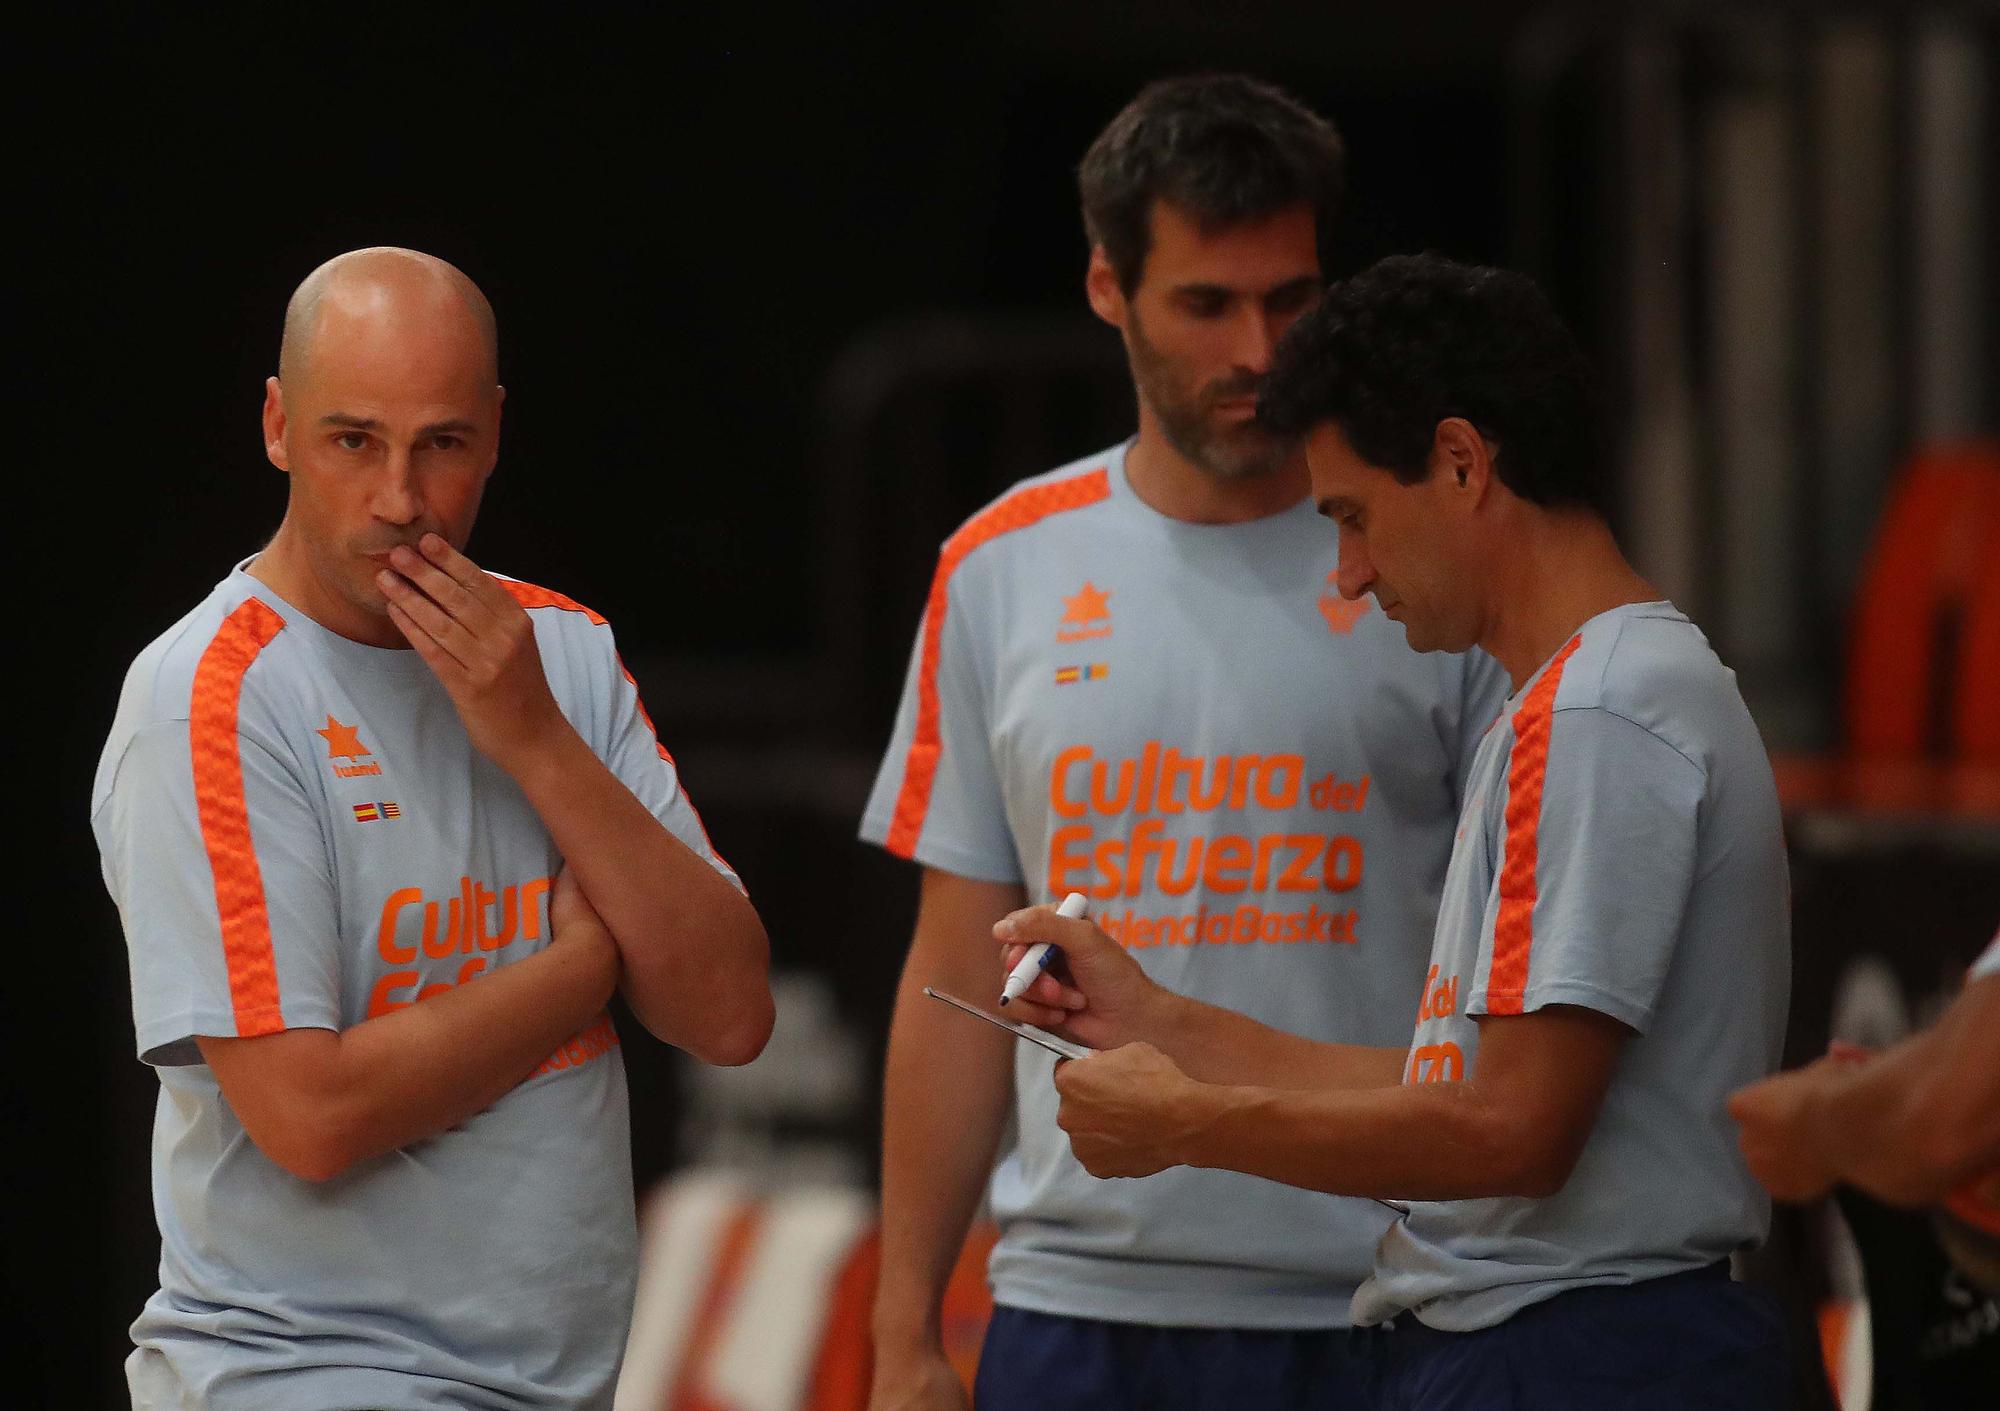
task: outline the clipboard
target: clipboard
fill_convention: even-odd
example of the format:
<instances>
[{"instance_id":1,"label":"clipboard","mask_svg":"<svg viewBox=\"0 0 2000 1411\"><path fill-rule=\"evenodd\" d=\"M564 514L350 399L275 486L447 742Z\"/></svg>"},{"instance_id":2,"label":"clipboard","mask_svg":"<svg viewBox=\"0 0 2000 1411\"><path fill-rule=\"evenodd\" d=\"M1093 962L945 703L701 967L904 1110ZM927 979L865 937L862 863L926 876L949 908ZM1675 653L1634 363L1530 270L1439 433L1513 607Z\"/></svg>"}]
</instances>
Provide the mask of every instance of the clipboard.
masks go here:
<instances>
[{"instance_id":1,"label":"clipboard","mask_svg":"<svg viewBox=\"0 0 2000 1411\"><path fill-rule=\"evenodd\" d=\"M925 985L923 993L966 1013L1003 1029L1062 1058L1075 1059L1087 1057L1097 1051L1026 1024L1001 1018L953 996Z\"/></svg>"}]
</instances>

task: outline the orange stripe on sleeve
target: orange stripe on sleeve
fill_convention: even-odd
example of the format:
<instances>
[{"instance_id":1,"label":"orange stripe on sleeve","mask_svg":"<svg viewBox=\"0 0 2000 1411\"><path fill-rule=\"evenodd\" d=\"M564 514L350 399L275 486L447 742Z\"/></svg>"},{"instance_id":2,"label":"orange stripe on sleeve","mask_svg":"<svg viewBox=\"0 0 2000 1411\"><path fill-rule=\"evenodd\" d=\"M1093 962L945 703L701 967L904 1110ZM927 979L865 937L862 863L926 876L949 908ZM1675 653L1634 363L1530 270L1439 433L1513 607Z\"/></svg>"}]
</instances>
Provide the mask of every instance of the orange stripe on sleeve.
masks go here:
<instances>
[{"instance_id":1,"label":"orange stripe on sleeve","mask_svg":"<svg viewBox=\"0 0 2000 1411\"><path fill-rule=\"evenodd\" d=\"M959 565L972 551L1006 533L1027 527L1051 515L1106 500L1110 492L1108 469L1100 468L1083 474L1018 490L969 521L947 540L942 550L927 603L918 674L918 710L915 730L905 763L903 781L885 846L898 856L912 857L926 816L941 750L941 711L936 681L948 601L949 580Z\"/></svg>"},{"instance_id":2,"label":"orange stripe on sleeve","mask_svg":"<svg viewBox=\"0 0 2000 1411\"><path fill-rule=\"evenodd\" d=\"M1515 712L1508 775L1508 799L1505 810L1506 835L1499 879L1500 900L1485 999L1489 1015L1512 1015L1522 1013L1533 941L1532 922L1537 898L1538 836L1554 701L1566 662L1582 641L1577 635L1564 646Z\"/></svg>"},{"instance_id":3,"label":"orange stripe on sleeve","mask_svg":"<svg viewBox=\"0 0 2000 1411\"><path fill-rule=\"evenodd\" d=\"M198 819L213 878L232 1006L238 1037L254 1037L284 1029L265 893L250 827L244 789L238 729L238 711L243 678L259 654L284 626L284 620L263 601L251 596L228 615L201 656L194 677L190 711L190 742Z\"/></svg>"},{"instance_id":4,"label":"orange stripe on sleeve","mask_svg":"<svg viewBox=\"0 0 2000 1411\"><path fill-rule=\"evenodd\" d=\"M607 625L607 619L593 610L558 592L521 581L496 577L495 581L524 609L551 607L583 615L593 625ZM625 680L633 687L638 713L654 739L656 751L660 758L677 771L678 767L664 744L639 692L636 680L620 658L617 662ZM704 822L682 784L681 793L710 853L726 867L731 867L714 846Z\"/></svg>"},{"instance_id":5,"label":"orange stripe on sleeve","mask_svg":"<svg viewBox=\"0 0 2000 1411\"><path fill-rule=\"evenodd\" d=\"M619 665L624 678L632 686L638 714L654 738L656 751L660 758L678 773L678 767L669 751L660 738L658 730L645 706L635 678L620 658ZM733 868L715 847L702 818L686 788L684 781L680 781L680 793L695 821L705 846L714 857L733 872Z\"/></svg>"},{"instance_id":6,"label":"orange stripe on sleeve","mask_svg":"<svg viewBox=\"0 0 2000 1411\"><path fill-rule=\"evenodd\" d=\"M595 611L562 594L532 584L496 576L495 580L523 609L549 607L582 614L594 625L605 625L607 620Z\"/></svg>"}]
</instances>

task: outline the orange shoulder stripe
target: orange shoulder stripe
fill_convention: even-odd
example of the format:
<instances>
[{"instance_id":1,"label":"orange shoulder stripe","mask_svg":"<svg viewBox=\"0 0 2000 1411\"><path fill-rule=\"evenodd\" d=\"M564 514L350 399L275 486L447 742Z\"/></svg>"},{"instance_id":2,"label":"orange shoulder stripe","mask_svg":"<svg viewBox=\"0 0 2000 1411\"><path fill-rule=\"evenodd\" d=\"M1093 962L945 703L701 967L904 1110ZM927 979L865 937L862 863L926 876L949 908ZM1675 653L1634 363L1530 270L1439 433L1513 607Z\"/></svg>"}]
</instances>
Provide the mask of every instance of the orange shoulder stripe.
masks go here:
<instances>
[{"instance_id":1,"label":"orange shoulder stripe","mask_svg":"<svg viewBox=\"0 0 2000 1411\"><path fill-rule=\"evenodd\" d=\"M201 656L194 677L189 720L192 764L198 819L213 878L232 1006L238 1037L255 1037L284 1029L265 893L250 827L243 782L238 723L242 680L257 656L285 625L283 618L258 598L250 597L228 614Z\"/></svg>"},{"instance_id":2,"label":"orange shoulder stripe","mask_svg":"<svg viewBox=\"0 0 2000 1411\"><path fill-rule=\"evenodd\" d=\"M594 625L605 625L607 620L595 611L560 593L528 583L496 576L495 581L525 609L551 607L582 614Z\"/></svg>"},{"instance_id":3,"label":"orange shoulder stripe","mask_svg":"<svg viewBox=\"0 0 2000 1411\"><path fill-rule=\"evenodd\" d=\"M654 739L656 752L667 765L675 770L681 795L694 819L708 851L733 872L733 868L715 847L703 820L686 787L684 779L679 779L678 766L662 740L650 714L645 706L635 678L620 657L619 662L621 673L634 690L635 704L639 715Z\"/></svg>"},{"instance_id":4,"label":"orange shoulder stripe","mask_svg":"<svg viewBox=\"0 0 2000 1411\"><path fill-rule=\"evenodd\" d=\"M1032 525L1051 515L1097 503L1110 495L1108 468L1101 468L1065 479L1025 488L1007 496L969 521L945 542L927 602L918 676L918 715L886 848L902 857L912 857L926 816L941 749L941 718L937 679L943 628L949 602L949 581L959 564L974 550L1004 534Z\"/></svg>"},{"instance_id":5,"label":"orange shoulder stripe","mask_svg":"<svg viewBox=\"0 0 2000 1411\"><path fill-rule=\"evenodd\" d=\"M1506 835L1499 877L1499 905L1486 993L1487 1012L1496 1016L1522 1013L1533 941L1532 922L1537 899L1538 835L1555 696L1567 661L1582 641L1577 635L1563 647L1515 713L1508 776L1508 799L1505 810Z\"/></svg>"},{"instance_id":6,"label":"orange shoulder stripe","mask_svg":"<svg viewBox=\"0 0 2000 1411\"><path fill-rule=\"evenodd\" d=\"M497 582L525 609L548 607L581 614L593 625L607 625L607 620L602 615L564 595L542 587L512 579L496 578ZM638 713L653 737L656 751L662 760L678 771L678 767L664 744L639 692L636 680L620 658L618 664L624 678L633 687ZM709 850L725 867L730 866L713 845L705 825L682 781L681 792Z\"/></svg>"}]
</instances>

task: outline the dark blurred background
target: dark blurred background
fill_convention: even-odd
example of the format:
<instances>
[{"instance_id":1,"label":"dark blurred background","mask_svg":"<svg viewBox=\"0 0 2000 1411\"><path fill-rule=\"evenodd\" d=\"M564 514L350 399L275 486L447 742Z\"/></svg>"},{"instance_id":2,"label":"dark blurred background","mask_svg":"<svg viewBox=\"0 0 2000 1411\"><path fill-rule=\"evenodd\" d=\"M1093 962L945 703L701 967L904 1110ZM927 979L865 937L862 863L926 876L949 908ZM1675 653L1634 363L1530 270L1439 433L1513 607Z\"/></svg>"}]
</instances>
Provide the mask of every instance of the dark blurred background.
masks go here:
<instances>
[{"instance_id":1,"label":"dark blurred background","mask_svg":"<svg viewBox=\"0 0 2000 1411\"><path fill-rule=\"evenodd\" d=\"M155 1081L133 1057L124 953L86 823L90 777L127 661L276 527L284 482L263 460L256 416L290 288L321 259L362 244L412 244L460 264L498 307L509 398L501 464L472 548L481 563L560 589L607 614L718 845L740 869L851 1080L817 1113L772 1106L767 1139L811 1147L863 1183L872 1176L877 1065L915 877L852 840L940 538L1005 485L1124 436L1133 420L1117 337L1084 314L1072 167L1089 139L1147 79L1196 69L1246 69L1281 83L1337 122L1350 145L1351 193L1333 274L1423 247L1540 276L1598 356L1623 429L1619 530L1637 560L1709 630L1787 765L1798 904L1801 1056L1823 1044L1856 959L1874 956L1907 1023L1991 933L2000 911L2000 829L1951 665L2000 503L1976 488L1932 547L1871 580L1872 554L1913 454L2000 428L1995 13L1988 5L1266 3L1203 7L1028 2L967 9L879 5L518 16L473 7L330 8L305 16L71 12L58 39L25 48L20 165L30 458L16 539L29 546L32 662L17 678L16 757L34 770L28 917L16 983L30 1038L16 1051L18 1231L7 1243L12 1321L64 1406L116 1401L126 1324L155 1284L146 1154ZM1918 733L1860 742L1856 606L1875 592L1910 596L1910 634L1938 633ZM671 1054L628 1043L640 1181L701 1157L731 1119L728 1093L691 1096Z\"/></svg>"}]
</instances>

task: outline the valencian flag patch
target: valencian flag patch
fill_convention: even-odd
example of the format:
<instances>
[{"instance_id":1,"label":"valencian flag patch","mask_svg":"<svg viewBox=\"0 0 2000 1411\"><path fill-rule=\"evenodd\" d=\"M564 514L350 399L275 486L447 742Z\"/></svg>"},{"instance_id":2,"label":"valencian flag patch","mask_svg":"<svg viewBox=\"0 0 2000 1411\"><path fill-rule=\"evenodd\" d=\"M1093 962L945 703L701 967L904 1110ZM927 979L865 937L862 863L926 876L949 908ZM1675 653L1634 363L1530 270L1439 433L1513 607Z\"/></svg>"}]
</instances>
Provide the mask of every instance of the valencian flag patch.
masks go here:
<instances>
[{"instance_id":1,"label":"valencian flag patch","mask_svg":"<svg viewBox=\"0 0 2000 1411\"><path fill-rule=\"evenodd\" d=\"M1108 676L1108 663L1101 663L1061 666L1055 669L1055 684L1070 684L1103 679Z\"/></svg>"},{"instance_id":2,"label":"valencian flag patch","mask_svg":"<svg viewBox=\"0 0 2000 1411\"><path fill-rule=\"evenodd\" d=\"M358 803L351 806L356 822L367 822L382 819L395 819L400 817L400 809L398 804L392 801Z\"/></svg>"}]
</instances>

